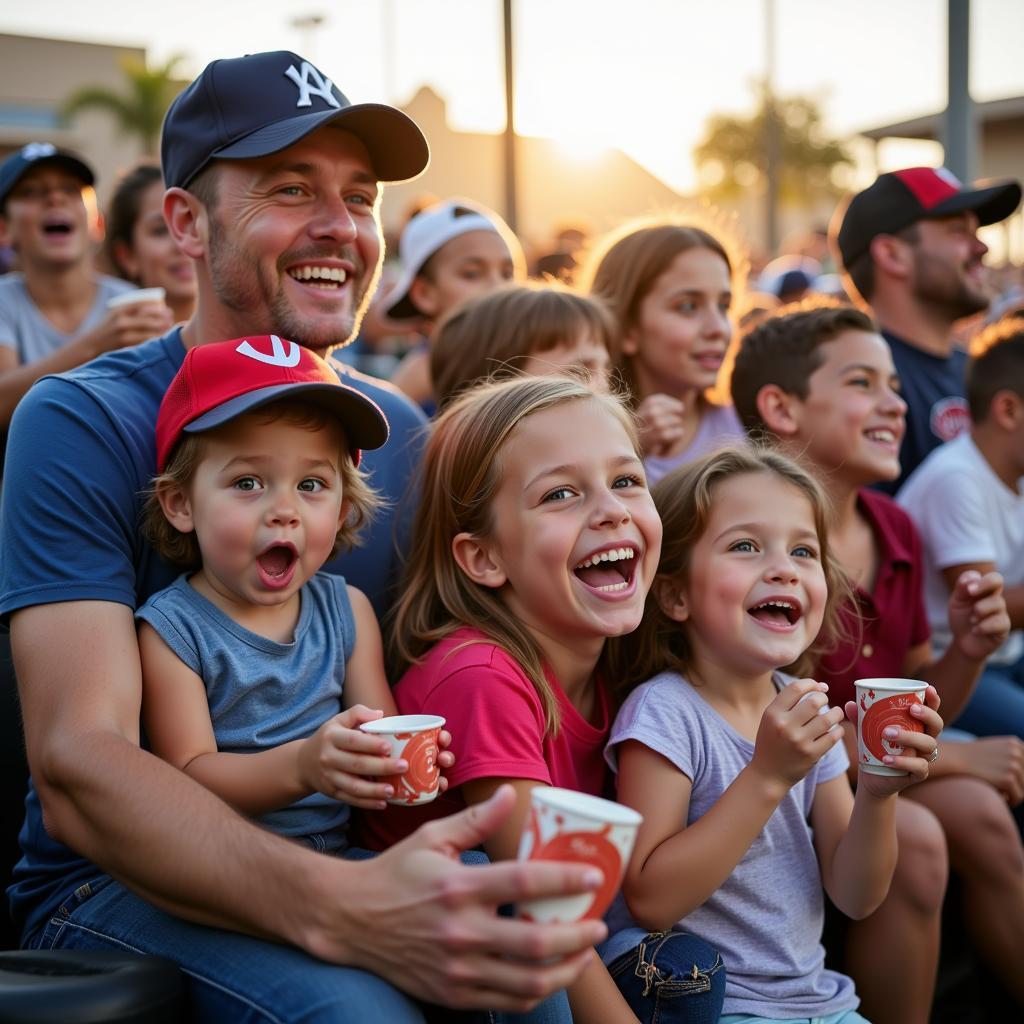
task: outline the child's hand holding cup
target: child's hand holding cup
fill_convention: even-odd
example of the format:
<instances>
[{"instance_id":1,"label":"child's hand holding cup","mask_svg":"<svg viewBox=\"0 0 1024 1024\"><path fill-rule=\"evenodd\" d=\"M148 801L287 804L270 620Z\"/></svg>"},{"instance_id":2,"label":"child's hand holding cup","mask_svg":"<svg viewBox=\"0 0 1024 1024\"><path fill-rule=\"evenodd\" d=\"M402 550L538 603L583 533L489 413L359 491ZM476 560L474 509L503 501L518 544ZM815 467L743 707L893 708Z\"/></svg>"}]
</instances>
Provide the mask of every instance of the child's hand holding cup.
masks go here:
<instances>
[{"instance_id":1,"label":"child's hand holding cup","mask_svg":"<svg viewBox=\"0 0 1024 1024\"><path fill-rule=\"evenodd\" d=\"M519 902L517 909L519 917L536 922L573 922L583 919L601 919L618 890L631 854L642 815L623 805L563 788L537 786L532 789L530 810L518 851L518 860L542 860L583 863L600 868L605 880L598 890L573 896L541 899Z\"/></svg>"},{"instance_id":2,"label":"child's hand holding cup","mask_svg":"<svg viewBox=\"0 0 1024 1024\"><path fill-rule=\"evenodd\" d=\"M858 762L860 771L875 775L906 776L908 772L885 763L885 757L898 757L904 755L904 746L884 733L893 726L899 730L920 733L925 732L923 722L909 712L914 703L923 705L927 685L924 681L896 678L871 678L856 680ZM920 756L914 751L909 751L908 756Z\"/></svg>"},{"instance_id":3,"label":"child's hand holding cup","mask_svg":"<svg viewBox=\"0 0 1024 1024\"><path fill-rule=\"evenodd\" d=\"M394 795L386 801L391 804L410 806L426 803L435 799L439 791L440 781L438 736L445 723L444 717L431 715L406 715L388 717L362 723L359 727L362 732L385 738L391 744L387 757L406 760L407 770L400 775L376 777L373 781L392 784Z\"/></svg>"}]
</instances>

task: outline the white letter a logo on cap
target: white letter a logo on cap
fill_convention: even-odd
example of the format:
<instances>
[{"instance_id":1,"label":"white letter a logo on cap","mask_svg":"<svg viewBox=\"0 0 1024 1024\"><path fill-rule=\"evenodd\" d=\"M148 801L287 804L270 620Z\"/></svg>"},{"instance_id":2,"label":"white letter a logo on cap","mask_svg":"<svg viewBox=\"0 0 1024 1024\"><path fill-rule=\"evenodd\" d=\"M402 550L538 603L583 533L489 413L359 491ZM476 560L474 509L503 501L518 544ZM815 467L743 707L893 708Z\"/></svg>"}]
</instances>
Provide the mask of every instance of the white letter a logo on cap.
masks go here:
<instances>
[{"instance_id":1,"label":"white letter a logo on cap","mask_svg":"<svg viewBox=\"0 0 1024 1024\"><path fill-rule=\"evenodd\" d=\"M340 103L332 92L333 86L331 80L323 77L318 70L307 61L303 61L301 65L301 71L296 71L294 65L290 65L284 73L301 91L296 106L300 108L312 106L311 96L316 95L323 99L330 106L340 109Z\"/></svg>"},{"instance_id":2,"label":"white letter a logo on cap","mask_svg":"<svg viewBox=\"0 0 1024 1024\"><path fill-rule=\"evenodd\" d=\"M278 336L270 335L272 347L272 353L268 355L255 349L248 340L243 340L235 350L241 354L266 364L284 367L294 367L300 362L301 354L298 344L292 341L287 342L290 347L286 350L284 344Z\"/></svg>"}]
</instances>

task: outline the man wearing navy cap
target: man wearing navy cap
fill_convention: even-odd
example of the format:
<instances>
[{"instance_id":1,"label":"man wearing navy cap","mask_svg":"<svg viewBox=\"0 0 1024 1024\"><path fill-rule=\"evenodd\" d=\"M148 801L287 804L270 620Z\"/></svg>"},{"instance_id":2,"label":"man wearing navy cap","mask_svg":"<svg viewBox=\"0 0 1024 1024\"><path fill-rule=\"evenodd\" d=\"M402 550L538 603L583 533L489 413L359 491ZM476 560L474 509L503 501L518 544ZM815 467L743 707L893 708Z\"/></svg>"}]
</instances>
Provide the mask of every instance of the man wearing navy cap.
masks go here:
<instances>
[{"instance_id":1,"label":"man wearing navy cap","mask_svg":"<svg viewBox=\"0 0 1024 1024\"><path fill-rule=\"evenodd\" d=\"M556 992L554 1013L567 1006L560 991L580 975L603 924L537 925L496 916L495 907L528 896L578 893L600 885L599 871L559 864L465 866L457 852L478 846L509 814L515 794L503 789L491 802L429 826L375 859L353 862L321 855L256 828L186 777L139 747L140 674L132 611L176 575L138 535L140 505L156 469L154 426L161 398L191 347L230 338L277 333L322 354L354 335L380 266L379 183L415 177L427 165L428 148L417 126L399 110L374 104L353 105L318 68L284 51L213 62L174 102L163 125L164 215L176 243L196 262L198 285L197 311L188 323L135 348L107 355L76 371L39 382L20 405L12 425L0 523L0 612L9 620L33 781L10 900L26 945L130 948L162 954L183 963L196 1019L422 1021L422 1010L402 992L436 1004L524 1011ZM393 392L353 375L344 379L383 407L393 435L381 453L366 453L372 483L387 493L393 467L408 476L410 433L420 421ZM371 559L390 566L390 537L371 538ZM343 563L348 581L365 586Z\"/></svg>"},{"instance_id":2,"label":"man wearing navy cap","mask_svg":"<svg viewBox=\"0 0 1024 1024\"><path fill-rule=\"evenodd\" d=\"M0 163L0 238L16 252L20 270L0 277L0 429L6 428L18 401L36 380L46 374L71 369L113 348L136 344L168 329L172 322L170 310L162 303L140 303L107 310L107 302L134 286L93 270L93 247L102 235L93 189L94 173L78 155L48 143L29 143Z\"/></svg>"},{"instance_id":3,"label":"man wearing navy cap","mask_svg":"<svg viewBox=\"0 0 1024 1024\"><path fill-rule=\"evenodd\" d=\"M970 421L964 391L965 353L956 347L952 329L955 321L988 308L982 259L989 249L977 236L978 228L1011 216L1021 200L1021 187L1017 182L1002 182L969 189L945 168L916 167L885 174L837 210L830 233L844 272L864 302L869 305L890 346L908 406L906 431L900 451L901 478L884 488L893 493L932 449L965 429Z\"/></svg>"}]
</instances>

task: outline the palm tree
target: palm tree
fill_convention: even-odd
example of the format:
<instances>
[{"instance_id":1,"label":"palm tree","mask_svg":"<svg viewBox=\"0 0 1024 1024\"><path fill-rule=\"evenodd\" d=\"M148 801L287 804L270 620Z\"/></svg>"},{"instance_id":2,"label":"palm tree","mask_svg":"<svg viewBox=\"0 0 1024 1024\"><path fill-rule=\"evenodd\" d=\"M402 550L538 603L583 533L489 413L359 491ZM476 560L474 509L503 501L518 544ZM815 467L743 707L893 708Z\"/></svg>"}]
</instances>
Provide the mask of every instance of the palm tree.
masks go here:
<instances>
[{"instance_id":1,"label":"palm tree","mask_svg":"<svg viewBox=\"0 0 1024 1024\"><path fill-rule=\"evenodd\" d=\"M703 139L693 151L702 182L702 190L714 199L730 199L764 183L767 162L766 121L770 116L777 123L780 173L780 196L785 202L798 203L821 197L832 199L842 192L833 174L838 168L851 166L853 159L846 145L826 132L821 106L813 98L771 98L762 85L757 109L747 117L724 114L713 115L706 123Z\"/></svg>"},{"instance_id":2,"label":"palm tree","mask_svg":"<svg viewBox=\"0 0 1024 1024\"><path fill-rule=\"evenodd\" d=\"M105 110L114 116L122 133L135 136L140 140L147 155L155 153L163 119L168 107L181 88L181 83L173 77L174 68L185 58L179 53L159 66L149 67L137 57L127 55L120 61L128 86L127 94L121 94L103 86L87 86L78 90L67 99L62 109L63 117L70 118L82 110L93 109Z\"/></svg>"}]
</instances>

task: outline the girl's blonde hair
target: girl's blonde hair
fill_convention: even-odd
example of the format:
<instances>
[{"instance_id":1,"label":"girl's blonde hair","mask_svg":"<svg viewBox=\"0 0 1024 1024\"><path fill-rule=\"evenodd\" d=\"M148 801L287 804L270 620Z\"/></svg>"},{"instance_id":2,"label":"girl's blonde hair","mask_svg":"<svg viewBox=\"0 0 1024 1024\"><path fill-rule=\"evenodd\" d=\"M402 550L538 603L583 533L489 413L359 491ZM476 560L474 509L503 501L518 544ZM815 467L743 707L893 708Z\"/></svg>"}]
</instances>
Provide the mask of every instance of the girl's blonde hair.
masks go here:
<instances>
[{"instance_id":1,"label":"girl's blonde hair","mask_svg":"<svg viewBox=\"0 0 1024 1024\"><path fill-rule=\"evenodd\" d=\"M502 450L517 426L531 415L568 403L597 402L621 423L636 451L639 447L632 417L621 401L609 395L596 395L572 378L529 376L484 384L455 399L434 423L421 468L420 510L398 600L389 625L389 670L392 680L421 659L432 646L463 626L475 627L517 661L532 682L543 705L547 731L556 734L560 723L557 697L545 675L542 651L527 629L507 608L498 590L475 583L458 566L452 552L452 540L462 531L484 539L493 528L492 505L502 481Z\"/></svg>"},{"instance_id":2,"label":"girl's blonde hair","mask_svg":"<svg viewBox=\"0 0 1024 1024\"><path fill-rule=\"evenodd\" d=\"M183 569L194 569L202 566L202 555L195 532L182 533L165 518L158 494L171 487L188 487L204 455L206 439L215 429L207 432L183 435L172 451L163 473L155 478L145 496L141 527L143 535L162 558ZM347 445L338 457L343 498L349 510L336 536L331 556L356 544L360 530L382 504L382 499L368 483L365 472L355 465ZM293 399L283 399L266 405L249 414L261 422L268 423L280 420L306 429L317 430L336 420L328 411Z\"/></svg>"},{"instance_id":3,"label":"girl's blonde hair","mask_svg":"<svg viewBox=\"0 0 1024 1024\"><path fill-rule=\"evenodd\" d=\"M439 407L443 407L460 391L483 379L515 376L531 356L573 341L584 331L589 331L613 354L616 348L617 324L603 301L558 284L525 283L508 285L458 305L439 322L431 343L431 374Z\"/></svg>"},{"instance_id":4,"label":"girl's blonde hair","mask_svg":"<svg viewBox=\"0 0 1024 1024\"><path fill-rule=\"evenodd\" d=\"M652 496L663 524L663 541L658 571L646 601L642 623L634 633L610 641L607 647L609 668L620 697L658 672L669 670L685 675L693 669L693 653L684 625L666 615L658 601L658 592L666 582L687 578L694 548L706 529L712 512L716 489L726 480L741 475L767 473L803 492L812 508L827 589L827 596L821 630L811 647L786 670L798 675L806 675L820 655L832 649L840 636L839 608L853 596L847 576L828 545L832 511L827 495L815 478L796 462L776 450L758 446L728 447L665 475L652 489Z\"/></svg>"},{"instance_id":5,"label":"girl's blonde hair","mask_svg":"<svg viewBox=\"0 0 1024 1024\"><path fill-rule=\"evenodd\" d=\"M745 268L745 261L740 254L730 255L729 247L704 228L673 217L632 221L608 234L595 246L581 276L581 287L602 298L608 305L618 322L618 331L612 361L635 403L640 399L632 356L625 354L622 347L623 338L639 324L641 305L659 278L680 254L695 249L707 249L722 258L732 280ZM728 377L724 364L719 380Z\"/></svg>"}]
</instances>

